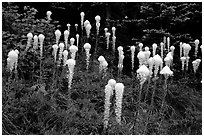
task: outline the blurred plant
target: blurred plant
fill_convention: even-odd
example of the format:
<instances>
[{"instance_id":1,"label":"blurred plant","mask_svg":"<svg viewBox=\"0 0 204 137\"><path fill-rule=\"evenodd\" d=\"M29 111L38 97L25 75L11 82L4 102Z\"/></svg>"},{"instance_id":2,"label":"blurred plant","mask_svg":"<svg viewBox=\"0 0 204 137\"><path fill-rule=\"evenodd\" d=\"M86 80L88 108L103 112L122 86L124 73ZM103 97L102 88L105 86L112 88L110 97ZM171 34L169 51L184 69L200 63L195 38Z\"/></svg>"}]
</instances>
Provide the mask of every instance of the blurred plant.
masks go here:
<instances>
[{"instance_id":1,"label":"blurred plant","mask_svg":"<svg viewBox=\"0 0 204 137\"><path fill-rule=\"evenodd\" d=\"M142 51L143 45L143 43L139 43L138 47L139 45L139 51Z\"/></svg>"},{"instance_id":2,"label":"blurred plant","mask_svg":"<svg viewBox=\"0 0 204 137\"><path fill-rule=\"evenodd\" d=\"M170 47L170 37L167 37L167 50L169 53Z\"/></svg>"}]
</instances>

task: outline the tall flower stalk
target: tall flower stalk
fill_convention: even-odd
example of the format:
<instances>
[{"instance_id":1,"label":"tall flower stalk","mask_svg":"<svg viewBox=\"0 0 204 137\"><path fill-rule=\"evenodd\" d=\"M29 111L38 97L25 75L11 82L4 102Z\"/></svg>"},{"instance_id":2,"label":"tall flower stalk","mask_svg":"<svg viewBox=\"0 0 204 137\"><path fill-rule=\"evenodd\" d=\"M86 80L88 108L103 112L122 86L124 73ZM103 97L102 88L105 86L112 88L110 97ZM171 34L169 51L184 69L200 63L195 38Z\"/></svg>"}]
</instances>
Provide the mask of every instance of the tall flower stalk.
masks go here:
<instances>
[{"instance_id":1,"label":"tall flower stalk","mask_svg":"<svg viewBox=\"0 0 204 137\"><path fill-rule=\"evenodd\" d=\"M116 83L117 82L113 79L111 79L107 82L109 83L105 86L105 100L104 109L105 107L104 116L104 122L103 120L104 124L104 125L105 130L108 126L109 118L110 113L109 115L110 111L110 105L111 105L110 101L111 97L113 94L114 87Z\"/></svg>"},{"instance_id":2,"label":"tall flower stalk","mask_svg":"<svg viewBox=\"0 0 204 137\"><path fill-rule=\"evenodd\" d=\"M69 69L68 73L67 78L68 76L68 89L71 89L72 81L74 73L74 69L76 62L74 59L68 59L66 63L68 66L68 71Z\"/></svg>"},{"instance_id":3,"label":"tall flower stalk","mask_svg":"<svg viewBox=\"0 0 204 137\"><path fill-rule=\"evenodd\" d=\"M55 32L56 42L57 46L58 45L61 34L61 31L57 29Z\"/></svg>"},{"instance_id":4,"label":"tall flower stalk","mask_svg":"<svg viewBox=\"0 0 204 137\"><path fill-rule=\"evenodd\" d=\"M108 64L104 57L102 56L101 56L98 58L99 64L100 62L99 67L99 74L103 73L102 74L102 77L105 77L106 75L107 68Z\"/></svg>"},{"instance_id":5,"label":"tall flower stalk","mask_svg":"<svg viewBox=\"0 0 204 137\"><path fill-rule=\"evenodd\" d=\"M64 33L64 39L65 45L65 49L68 49L68 39L70 34L68 30L65 30Z\"/></svg>"},{"instance_id":6,"label":"tall flower stalk","mask_svg":"<svg viewBox=\"0 0 204 137\"><path fill-rule=\"evenodd\" d=\"M197 39L194 41L195 45L195 58L197 58L198 48L199 43L200 43L198 39Z\"/></svg>"},{"instance_id":7,"label":"tall flower stalk","mask_svg":"<svg viewBox=\"0 0 204 137\"><path fill-rule=\"evenodd\" d=\"M91 45L89 43L85 43L84 46L84 47L86 54L86 67L87 71L89 67L89 61L91 53L90 55L90 53Z\"/></svg>"},{"instance_id":8,"label":"tall flower stalk","mask_svg":"<svg viewBox=\"0 0 204 137\"><path fill-rule=\"evenodd\" d=\"M69 49L71 53L71 58L75 60L76 54L77 50L78 52L78 47L74 45L71 45L69 48Z\"/></svg>"},{"instance_id":9,"label":"tall flower stalk","mask_svg":"<svg viewBox=\"0 0 204 137\"><path fill-rule=\"evenodd\" d=\"M42 69L42 64L43 50L43 44L45 37L43 34L39 34L38 39L39 37L40 49L40 81L42 81L42 73L41 75L42 71L41 72Z\"/></svg>"},{"instance_id":10,"label":"tall flower stalk","mask_svg":"<svg viewBox=\"0 0 204 137\"><path fill-rule=\"evenodd\" d=\"M134 62L135 50L135 46L131 46L130 48L131 52L131 58L132 68L132 72L134 69Z\"/></svg>"},{"instance_id":11,"label":"tall flower stalk","mask_svg":"<svg viewBox=\"0 0 204 137\"><path fill-rule=\"evenodd\" d=\"M122 107L122 103L124 88L124 84L122 83L116 83L115 86L116 104L115 111L116 117L116 121L120 126L121 124L121 119Z\"/></svg>"},{"instance_id":12,"label":"tall flower stalk","mask_svg":"<svg viewBox=\"0 0 204 137\"><path fill-rule=\"evenodd\" d=\"M27 34L27 45L25 50L27 51L31 46L33 35L31 32Z\"/></svg>"},{"instance_id":13,"label":"tall flower stalk","mask_svg":"<svg viewBox=\"0 0 204 137\"><path fill-rule=\"evenodd\" d=\"M149 74L149 69L144 65L140 66L140 67L137 71L137 77L140 81L140 86L139 97L138 98L140 103L141 99L142 89L143 85L147 79L150 73Z\"/></svg>"},{"instance_id":14,"label":"tall flower stalk","mask_svg":"<svg viewBox=\"0 0 204 137\"><path fill-rule=\"evenodd\" d=\"M167 80L169 77L170 76L174 75L173 74L173 73L168 66L165 66L160 72L160 74L164 75L165 80L164 81L164 95L162 99L161 110L160 111L160 115L162 115L164 106L165 99L167 92ZM163 115L161 121L159 125L160 125L160 131L161 129L161 124L163 120L164 116L163 118Z\"/></svg>"}]
</instances>

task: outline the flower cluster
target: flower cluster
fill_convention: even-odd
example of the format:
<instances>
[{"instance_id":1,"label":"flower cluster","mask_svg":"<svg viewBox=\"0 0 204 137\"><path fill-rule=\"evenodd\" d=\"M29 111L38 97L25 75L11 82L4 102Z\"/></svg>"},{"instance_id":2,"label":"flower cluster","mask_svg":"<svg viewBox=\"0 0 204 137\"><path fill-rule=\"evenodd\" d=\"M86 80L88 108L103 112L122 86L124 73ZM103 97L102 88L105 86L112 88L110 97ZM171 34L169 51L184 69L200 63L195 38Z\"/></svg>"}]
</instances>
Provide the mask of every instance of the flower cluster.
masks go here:
<instances>
[{"instance_id":1,"label":"flower cluster","mask_svg":"<svg viewBox=\"0 0 204 137\"><path fill-rule=\"evenodd\" d=\"M200 64L201 60L202 59L197 59L192 62L194 72L195 74Z\"/></svg>"},{"instance_id":2,"label":"flower cluster","mask_svg":"<svg viewBox=\"0 0 204 137\"><path fill-rule=\"evenodd\" d=\"M7 63L7 67L10 72L12 72L15 67L15 71L17 71L18 57L19 51L17 50L11 50L8 54Z\"/></svg>"},{"instance_id":3,"label":"flower cluster","mask_svg":"<svg viewBox=\"0 0 204 137\"><path fill-rule=\"evenodd\" d=\"M90 54L91 56L90 52L91 46L89 43L86 43L85 42L84 47L86 54L86 68L88 71L89 64Z\"/></svg>"},{"instance_id":4,"label":"flower cluster","mask_svg":"<svg viewBox=\"0 0 204 137\"><path fill-rule=\"evenodd\" d=\"M148 76L149 76L150 72L148 68L144 65L142 65L142 67L141 65L137 71L137 77L140 81L140 85L143 85L145 81L146 81Z\"/></svg>"}]
</instances>

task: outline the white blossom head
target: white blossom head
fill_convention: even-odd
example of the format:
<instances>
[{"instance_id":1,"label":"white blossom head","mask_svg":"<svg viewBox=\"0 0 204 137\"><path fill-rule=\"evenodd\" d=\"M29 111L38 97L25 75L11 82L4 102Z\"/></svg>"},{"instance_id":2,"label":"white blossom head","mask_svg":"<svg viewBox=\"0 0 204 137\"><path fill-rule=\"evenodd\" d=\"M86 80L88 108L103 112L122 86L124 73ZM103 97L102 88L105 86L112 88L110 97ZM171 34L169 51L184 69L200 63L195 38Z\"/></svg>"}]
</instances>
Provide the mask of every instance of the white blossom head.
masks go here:
<instances>
[{"instance_id":1,"label":"white blossom head","mask_svg":"<svg viewBox=\"0 0 204 137\"><path fill-rule=\"evenodd\" d=\"M135 46L131 46L130 48L131 52L135 52Z\"/></svg>"},{"instance_id":2,"label":"white blossom head","mask_svg":"<svg viewBox=\"0 0 204 137\"><path fill-rule=\"evenodd\" d=\"M154 63L157 67L158 66L162 64L163 62L161 57L157 54L158 55L156 55L153 57Z\"/></svg>"},{"instance_id":3,"label":"white blossom head","mask_svg":"<svg viewBox=\"0 0 204 137\"><path fill-rule=\"evenodd\" d=\"M78 24L75 24L75 27L78 27Z\"/></svg>"},{"instance_id":4,"label":"white blossom head","mask_svg":"<svg viewBox=\"0 0 204 137\"><path fill-rule=\"evenodd\" d=\"M68 37L69 35L69 31L67 30L64 31L64 36Z\"/></svg>"},{"instance_id":5,"label":"white blossom head","mask_svg":"<svg viewBox=\"0 0 204 137\"><path fill-rule=\"evenodd\" d=\"M63 56L67 56L68 55L68 51L66 50L63 51Z\"/></svg>"},{"instance_id":6,"label":"white blossom head","mask_svg":"<svg viewBox=\"0 0 204 137\"><path fill-rule=\"evenodd\" d=\"M35 34L33 38L35 43L38 43L38 36L36 35Z\"/></svg>"},{"instance_id":7,"label":"white blossom head","mask_svg":"<svg viewBox=\"0 0 204 137\"><path fill-rule=\"evenodd\" d=\"M124 91L124 84L122 83L117 83L116 82L115 87L116 94L121 94L122 95Z\"/></svg>"},{"instance_id":8,"label":"white blossom head","mask_svg":"<svg viewBox=\"0 0 204 137\"><path fill-rule=\"evenodd\" d=\"M105 60L106 59L102 56L99 56L98 61L100 62L104 62Z\"/></svg>"},{"instance_id":9,"label":"white blossom head","mask_svg":"<svg viewBox=\"0 0 204 137\"><path fill-rule=\"evenodd\" d=\"M87 20L84 22L84 25L85 29L87 25L91 23Z\"/></svg>"},{"instance_id":10,"label":"white blossom head","mask_svg":"<svg viewBox=\"0 0 204 137\"><path fill-rule=\"evenodd\" d=\"M70 44L73 45L75 41L75 39L74 38L70 38Z\"/></svg>"},{"instance_id":11,"label":"white blossom head","mask_svg":"<svg viewBox=\"0 0 204 137\"><path fill-rule=\"evenodd\" d=\"M70 52L73 53L77 52L78 51L78 47L74 45L71 45L69 48Z\"/></svg>"},{"instance_id":12,"label":"white blossom head","mask_svg":"<svg viewBox=\"0 0 204 137\"><path fill-rule=\"evenodd\" d=\"M143 43L139 43L140 50L143 46Z\"/></svg>"},{"instance_id":13,"label":"white blossom head","mask_svg":"<svg viewBox=\"0 0 204 137\"><path fill-rule=\"evenodd\" d=\"M89 43L85 43L84 45L84 49L91 49L91 45Z\"/></svg>"},{"instance_id":14,"label":"white blossom head","mask_svg":"<svg viewBox=\"0 0 204 137\"><path fill-rule=\"evenodd\" d=\"M109 38L111 34L108 32L106 34L107 39L108 38Z\"/></svg>"},{"instance_id":15,"label":"white blossom head","mask_svg":"<svg viewBox=\"0 0 204 137\"><path fill-rule=\"evenodd\" d=\"M28 40L29 39L32 39L33 37L33 35L30 31L27 35Z\"/></svg>"},{"instance_id":16,"label":"white blossom head","mask_svg":"<svg viewBox=\"0 0 204 137\"><path fill-rule=\"evenodd\" d=\"M76 62L74 59L68 59L66 62L66 64L69 66L67 67L74 66L75 66Z\"/></svg>"},{"instance_id":17,"label":"white blossom head","mask_svg":"<svg viewBox=\"0 0 204 137\"><path fill-rule=\"evenodd\" d=\"M149 47L145 47L145 51L149 51Z\"/></svg>"},{"instance_id":18,"label":"white blossom head","mask_svg":"<svg viewBox=\"0 0 204 137\"><path fill-rule=\"evenodd\" d=\"M58 28L55 32L55 36L58 37L62 36L61 35L61 32Z\"/></svg>"},{"instance_id":19,"label":"white blossom head","mask_svg":"<svg viewBox=\"0 0 204 137\"><path fill-rule=\"evenodd\" d=\"M187 57L182 57L179 59L183 62L185 62L186 58Z\"/></svg>"},{"instance_id":20,"label":"white blossom head","mask_svg":"<svg viewBox=\"0 0 204 137\"><path fill-rule=\"evenodd\" d=\"M8 58L11 60L16 60L18 58L18 54L13 50L11 50L8 54Z\"/></svg>"},{"instance_id":21,"label":"white blossom head","mask_svg":"<svg viewBox=\"0 0 204 137\"><path fill-rule=\"evenodd\" d=\"M137 57L140 61L140 59L145 59L145 52L144 51L140 51L139 53L138 51Z\"/></svg>"},{"instance_id":22,"label":"white blossom head","mask_svg":"<svg viewBox=\"0 0 204 137\"><path fill-rule=\"evenodd\" d=\"M59 47L62 51L63 50L65 45L63 45L65 44L61 42L59 45Z\"/></svg>"},{"instance_id":23,"label":"white blossom head","mask_svg":"<svg viewBox=\"0 0 204 137\"><path fill-rule=\"evenodd\" d=\"M79 34L76 34L76 38L78 39L79 38Z\"/></svg>"},{"instance_id":24,"label":"white blossom head","mask_svg":"<svg viewBox=\"0 0 204 137\"><path fill-rule=\"evenodd\" d=\"M152 67L154 63L154 61L153 57L150 57L147 62L150 68L151 67Z\"/></svg>"},{"instance_id":25,"label":"white blossom head","mask_svg":"<svg viewBox=\"0 0 204 137\"><path fill-rule=\"evenodd\" d=\"M101 18L98 14L96 17L95 15L95 18L96 22L100 22Z\"/></svg>"},{"instance_id":26,"label":"white blossom head","mask_svg":"<svg viewBox=\"0 0 204 137\"><path fill-rule=\"evenodd\" d=\"M47 13L47 16L51 16L52 12L51 11L47 11L46 15Z\"/></svg>"},{"instance_id":27,"label":"white blossom head","mask_svg":"<svg viewBox=\"0 0 204 137\"><path fill-rule=\"evenodd\" d=\"M103 61L102 64L101 64L103 68L106 68L108 65L107 61Z\"/></svg>"},{"instance_id":28,"label":"white blossom head","mask_svg":"<svg viewBox=\"0 0 204 137\"><path fill-rule=\"evenodd\" d=\"M197 39L194 41L195 45L199 45L199 40Z\"/></svg>"},{"instance_id":29,"label":"white blossom head","mask_svg":"<svg viewBox=\"0 0 204 137\"><path fill-rule=\"evenodd\" d=\"M173 71L171 71L169 67L166 65L160 72L160 74L164 75L169 76L173 75Z\"/></svg>"},{"instance_id":30,"label":"white blossom head","mask_svg":"<svg viewBox=\"0 0 204 137\"><path fill-rule=\"evenodd\" d=\"M55 50L59 49L58 48L58 45L56 44L55 44L51 47Z\"/></svg>"},{"instance_id":31,"label":"white blossom head","mask_svg":"<svg viewBox=\"0 0 204 137\"><path fill-rule=\"evenodd\" d=\"M173 57L171 52L170 52L165 56L167 57L171 60L173 60Z\"/></svg>"},{"instance_id":32,"label":"white blossom head","mask_svg":"<svg viewBox=\"0 0 204 137\"><path fill-rule=\"evenodd\" d=\"M42 43L43 43L45 36L43 34L39 34L38 39L39 37L39 42Z\"/></svg>"},{"instance_id":33,"label":"white blossom head","mask_svg":"<svg viewBox=\"0 0 204 137\"><path fill-rule=\"evenodd\" d=\"M81 12L80 15L82 18L86 15L85 14L84 12Z\"/></svg>"},{"instance_id":34,"label":"white blossom head","mask_svg":"<svg viewBox=\"0 0 204 137\"><path fill-rule=\"evenodd\" d=\"M119 52L122 51L123 51L123 47L121 46L120 46L117 48Z\"/></svg>"},{"instance_id":35,"label":"white blossom head","mask_svg":"<svg viewBox=\"0 0 204 137\"><path fill-rule=\"evenodd\" d=\"M149 74L149 70L145 65L141 65L137 71L138 74L142 74L143 77L147 77Z\"/></svg>"},{"instance_id":36,"label":"white blossom head","mask_svg":"<svg viewBox=\"0 0 204 137\"><path fill-rule=\"evenodd\" d=\"M174 46L170 46L170 50L173 52L175 49L175 47Z\"/></svg>"},{"instance_id":37,"label":"white blossom head","mask_svg":"<svg viewBox=\"0 0 204 137\"><path fill-rule=\"evenodd\" d=\"M13 50L17 53L18 56L19 52L17 49Z\"/></svg>"},{"instance_id":38,"label":"white blossom head","mask_svg":"<svg viewBox=\"0 0 204 137\"><path fill-rule=\"evenodd\" d=\"M155 42L152 46L153 50L156 50L157 46L157 44Z\"/></svg>"}]
</instances>

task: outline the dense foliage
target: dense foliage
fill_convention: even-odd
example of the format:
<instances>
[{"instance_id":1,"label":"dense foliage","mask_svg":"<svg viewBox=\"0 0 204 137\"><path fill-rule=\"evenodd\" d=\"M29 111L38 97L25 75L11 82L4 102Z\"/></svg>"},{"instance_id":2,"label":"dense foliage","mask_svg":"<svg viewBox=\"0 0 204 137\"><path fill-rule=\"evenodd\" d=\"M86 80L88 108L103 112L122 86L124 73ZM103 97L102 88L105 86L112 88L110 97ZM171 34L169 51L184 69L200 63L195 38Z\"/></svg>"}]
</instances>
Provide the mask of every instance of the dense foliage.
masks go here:
<instances>
[{"instance_id":1,"label":"dense foliage","mask_svg":"<svg viewBox=\"0 0 204 137\"><path fill-rule=\"evenodd\" d=\"M97 3L47 3L50 8L44 8L36 9L30 6L35 6L35 3L2 3L2 58L2 134L44 134L48 135L65 134L79 135L88 134L96 135L107 134L121 134L125 135L140 134L202 134L202 97L201 80L202 74L200 65L197 74L193 73L192 65L189 65L189 70L185 72L181 72L181 62L179 56L179 41L191 43L196 39L199 39L201 44L201 3ZM75 71L72 84L72 89L68 90L68 84L66 76L62 66L55 66L52 51L52 45L55 44L55 38L54 31L59 28L62 32L67 29L66 25L69 21L72 24L76 23L80 24L80 17L79 15L82 10L86 13L85 18L89 20L95 25L94 17L99 14L102 19L97 55L91 55L89 71L86 70L85 53L81 51L77 53ZM164 90L164 79L161 75L157 81L157 86L154 99L154 105L150 106L152 92L154 86L152 81L148 88L145 82L142 96L142 101L138 103L138 96L140 88L139 81L135 76L131 74L131 57L128 45L135 44L135 40L143 43L151 48L151 43L159 43L163 40L163 36L170 36L172 45L176 46L172 71L174 72L174 76L168 79L168 90L165 102L164 113L160 113L161 104ZM122 108L122 125L118 125L115 120L114 103L115 96L111 101L110 121L107 129L103 129L104 99L105 94L104 89L106 84L110 78L114 78L118 82L122 82L125 86ZM111 29L112 25L116 27L117 46L123 45L125 54L123 74L122 77L118 77L117 66L117 51L114 55L112 51L106 50L106 42L104 36L104 27ZM34 35L45 34L43 58L41 58L38 50L36 51L31 48L25 51L27 39L26 35L31 31ZM12 49L19 49L19 54L17 74L9 73L6 69L6 61L8 53ZM98 73L98 63L97 59L100 54L104 56L109 64L107 76L103 77ZM94 50L96 37L95 34L95 27L92 28L90 42ZM48 21L45 17L46 10L53 9L52 21ZM69 15L74 14L68 20L64 19L59 14L65 15L66 8L70 10ZM190 64L195 59L193 47L190 53ZM138 61L135 56L135 73L138 66ZM71 36L75 37L76 33L74 29L71 29ZM202 58L200 49L198 53L198 58ZM40 70L40 59L43 62ZM60 9L62 13L56 14ZM139 49L137 46L136 55ZM146 92L148 92L146 99L145 98Z\"/></svg>"}]
</instances>

